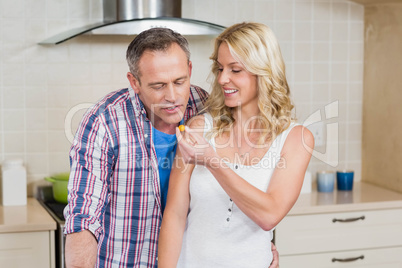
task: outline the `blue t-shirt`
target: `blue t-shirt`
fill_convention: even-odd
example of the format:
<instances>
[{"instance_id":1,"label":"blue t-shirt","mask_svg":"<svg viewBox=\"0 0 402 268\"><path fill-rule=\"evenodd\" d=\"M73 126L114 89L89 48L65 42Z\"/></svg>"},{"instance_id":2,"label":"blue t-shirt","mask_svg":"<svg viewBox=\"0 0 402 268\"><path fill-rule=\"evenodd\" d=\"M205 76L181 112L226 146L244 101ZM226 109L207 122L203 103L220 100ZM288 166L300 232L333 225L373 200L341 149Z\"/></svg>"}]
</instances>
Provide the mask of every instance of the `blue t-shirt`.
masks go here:
<instances>
[{"instance_id":1,"label":"blue t-shirt","mask_svg":"<svg viewBox=\"0 0 402 268\"><path fill-rule=\"evenodd\" d=\"M160 187L162 203L162 213L163 213L166 203L168 188L169 180L171 169L173 163L176 150L177 139L175 134L167 134L158 130L153 127L154 136L153 134L156 154L157 155L159 175L160 181Z\"/></svg>"}]
</instances>

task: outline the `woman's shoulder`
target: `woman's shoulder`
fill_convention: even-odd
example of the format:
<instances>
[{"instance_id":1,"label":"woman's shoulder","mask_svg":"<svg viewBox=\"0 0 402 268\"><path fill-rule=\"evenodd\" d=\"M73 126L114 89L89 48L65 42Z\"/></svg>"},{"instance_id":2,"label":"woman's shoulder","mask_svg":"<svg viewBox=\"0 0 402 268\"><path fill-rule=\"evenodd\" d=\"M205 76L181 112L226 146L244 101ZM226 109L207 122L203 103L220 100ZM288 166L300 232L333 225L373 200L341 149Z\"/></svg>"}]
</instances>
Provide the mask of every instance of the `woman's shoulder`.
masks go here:
<instances>
[{"instance_id":1,"label":"woman's shoulder","mask_svg":"<svg viewBox=\"0 0 402 268\"><path fill-rule=\"evenodd\" d=\"M313 150L314 146L314 137L310 130L304 126L300 124L292 124L290 128L288 130L289 132L286 138L284 149L286 150L285 148L291 149L292 148L302 147L308 150L309 151Z\"/></svg>"}]
</instances>

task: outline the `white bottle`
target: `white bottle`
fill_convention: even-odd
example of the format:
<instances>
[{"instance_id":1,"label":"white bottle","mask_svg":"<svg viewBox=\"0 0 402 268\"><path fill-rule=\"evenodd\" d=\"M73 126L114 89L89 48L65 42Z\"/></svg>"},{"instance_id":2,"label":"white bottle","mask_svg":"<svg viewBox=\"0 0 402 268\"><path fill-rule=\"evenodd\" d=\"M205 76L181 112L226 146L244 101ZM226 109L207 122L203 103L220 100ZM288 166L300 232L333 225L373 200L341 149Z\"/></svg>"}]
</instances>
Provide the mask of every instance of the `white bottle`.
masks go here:
<instances>
[{"instance_id":1,"label":"white bottle","mask_svg":"<svg viewBox=\"0 0 402 268\"><path fill-rule=\"evenodd\" d=\"M22 159L14 159L12 160L7 160L3 162L1 172L1 204L4 206L12 206L27 205L27 185L26 172Z\"/></svg>"}]
</instances>

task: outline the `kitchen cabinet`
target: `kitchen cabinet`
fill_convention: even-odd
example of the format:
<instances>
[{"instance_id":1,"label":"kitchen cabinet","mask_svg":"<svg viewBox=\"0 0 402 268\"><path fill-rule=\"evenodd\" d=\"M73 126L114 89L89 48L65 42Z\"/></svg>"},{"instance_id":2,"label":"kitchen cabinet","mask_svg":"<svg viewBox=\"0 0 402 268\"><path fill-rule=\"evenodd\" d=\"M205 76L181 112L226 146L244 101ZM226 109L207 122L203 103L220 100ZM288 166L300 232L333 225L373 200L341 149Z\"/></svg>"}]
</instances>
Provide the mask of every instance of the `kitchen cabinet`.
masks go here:
<instances>
[{"instance_id":1,"label":"kitchen cabinet","mask_svg":"<svg viewBox=\"0 0 402 268\"><path fill-rule=\"evenodd\" d=\"M355 182L354 191L336 191L332 193L321 193L314 191L308 194L301 194L297 202L288 215L280 222L275 231L275 241L280 254L280 267L317 267L321 268L328 267L402 267L402 194L391 191L363 182Z\"/></svg>"},{"instance_id":2,"label":"kitchen cabinet","mask_svg":"<svg viewBox=\"0 0 402 268\"><path fill-rule=\"evenodd\" d=\"M29 267L32 268L55 268L55 257L54 232L56 228L56 223L47 212L39 203L36 199L28 198L27 206L0 206L0 267L21 268Z\"/></svg>"}]
</instances>

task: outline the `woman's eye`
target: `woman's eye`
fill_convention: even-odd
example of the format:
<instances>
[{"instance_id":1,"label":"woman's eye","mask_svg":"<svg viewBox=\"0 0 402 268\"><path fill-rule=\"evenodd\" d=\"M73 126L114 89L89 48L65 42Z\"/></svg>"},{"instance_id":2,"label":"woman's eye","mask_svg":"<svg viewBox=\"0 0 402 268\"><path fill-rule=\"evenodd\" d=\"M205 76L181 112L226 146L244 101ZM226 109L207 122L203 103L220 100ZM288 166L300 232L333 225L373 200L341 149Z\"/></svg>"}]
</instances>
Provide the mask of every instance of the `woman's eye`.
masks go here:
<instances>
[{"instance_id":1,"label":"woman's eye","mask_svg":"<svg viewBox=\"0 0 402 268\"><path fill-rule=\"evenodd\" d=\"M232 70L233 73L237 73L241 72L241 70Z\"/></svg>"}]
</instances>

